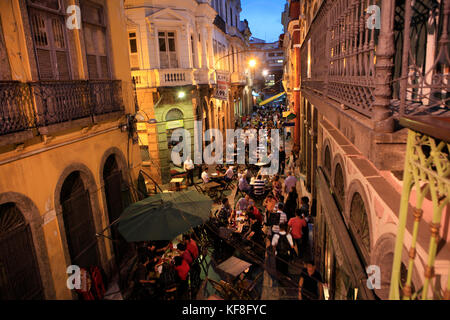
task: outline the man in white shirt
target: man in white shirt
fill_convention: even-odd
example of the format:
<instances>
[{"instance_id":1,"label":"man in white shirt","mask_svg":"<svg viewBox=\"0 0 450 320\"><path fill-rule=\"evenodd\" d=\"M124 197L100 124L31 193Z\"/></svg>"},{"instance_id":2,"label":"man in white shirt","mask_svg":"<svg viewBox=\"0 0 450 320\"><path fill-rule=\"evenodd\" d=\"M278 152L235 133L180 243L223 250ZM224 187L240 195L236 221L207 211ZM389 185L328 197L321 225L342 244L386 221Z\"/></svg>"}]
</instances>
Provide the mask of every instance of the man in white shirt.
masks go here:
<instances>
[{"instance_id":1,"label":"man in white shirt","mask_svg":"<svg viewBox=\"0 0 450 320\"><path fill-rule=\"evenodd\" d=\"M224 180L228 183L229 182L233 179L234 173L233 166L229 166L225 174Z\"/></svg>"},{"instance_id":2,"label":"man in white shirt","mask_svg":"<svg viewBox=\"0 0 450 320\"><path fill-rule=\"evenodd\" d=\"M289 275L289 270L288 265L295 250L294 243L291 235L286 232L286 224L280 224L280 229L279 233L274 235L271 243L274 250L277 258L276 261L276 268L278 272L284 275Z\"/></svg>"},{"instance_id":3,"label":"man in white shirt","mask_svg":"<svg viewBox=\"0 0 450 320\"><path fill-rule=\"evenodd\" d=\"M288 194L291 190L291 188L296 187L297 182L297 178L294 176L293 176L291 171L288 172L288 177L286 178L284 183L285 185L285 193Z\"/></svg>"},{"instance_id":4,"label":"man in white shirt","mask_svg":"<svg viewBox=\"0 0 450 320\"><path fill-rule=\"evenodd\" d=\"M183 165L183 167L187 174L187 184L190 186L194 184L193 174L194 172L194 164L189 155Z\"/></svg>"},{"instance_id":5,"label":"man in white shirt","mask_svg":"<svg viewBox=\"0 0 450 320\"><path fill-rule=\"evenodd\" d=\"M207 170L207 167L205 167L202 173L201 177L203 181L204 184L206 184L210 182L210 178L207 172L208 168Z\"/></svg>"}]
</instances>

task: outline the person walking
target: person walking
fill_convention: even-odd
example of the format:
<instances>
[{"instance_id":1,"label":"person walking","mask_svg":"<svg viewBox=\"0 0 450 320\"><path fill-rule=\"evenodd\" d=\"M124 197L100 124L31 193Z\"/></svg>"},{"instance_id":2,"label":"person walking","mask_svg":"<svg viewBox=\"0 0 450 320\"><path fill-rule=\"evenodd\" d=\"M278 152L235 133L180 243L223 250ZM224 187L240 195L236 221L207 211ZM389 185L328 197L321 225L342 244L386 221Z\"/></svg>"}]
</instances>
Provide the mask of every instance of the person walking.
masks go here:
<instances>
[{"instance_id":1,"label":"person walking","mask_svg":"<svg viewBox=\"0 0 450 320\"><path fill-rule=\"evenodd\" d=\"M290 192L288 194L287 198L285 202L284 211L286 213L287 217L288 220L294 217L295 216L295 212L298 206L298 194L296 188L291 188Z\"/></svg>"},{"instance_id":2,"label":"person walking","mask_svg":"<svg viewBox=\"0 0 450 320\"><path fill-rule=\"evenodd\" d=\"M277 271L283 275L288 276L289 274L288 264L290 261L294 251L294 245L293 240L291 235L287 233L286 228L286 223L280 224L280 229L279 233L274 235L272 239L272 246L275 250L276 262L276 267Z\"/></svg>"},{"instance_id":3,"label":"person walking","mask_svg":"<svg viewBox=\"0 0 450 320\"><path fill-rule=\"evenodd\" d=\"M299 300L323 300L324 296L323 291L322 278L319 272L316 270L314 261L311 260L306 263L306 269L303 269L299 282L298 296Z\"/></svg>"},{"instance_id":4,"label":"person walking","mask_svg":"<svg viewBox=\"0 0 450 320\"><path fill-rule=\"evenodd\" d=\"M302 218L302 210L300 209L296 209L295 212L295 217L291 218L288 222L289 231L292 236L295 245L297 249L297 255L300 259L303 256L302 243L303 227L306 227L307 225L306 221Z\"/></svg>"},{"instance_id":5,"label":"person walking","mask_svg":"<svg viewBox=\"0 0 450 320\"><path fill-rule=\"evenodd\" d=\"M279 158L279 174L282 175L284 174L286 159L286 154L283 146L280 147Z\"/></svg>"}]
</instances>

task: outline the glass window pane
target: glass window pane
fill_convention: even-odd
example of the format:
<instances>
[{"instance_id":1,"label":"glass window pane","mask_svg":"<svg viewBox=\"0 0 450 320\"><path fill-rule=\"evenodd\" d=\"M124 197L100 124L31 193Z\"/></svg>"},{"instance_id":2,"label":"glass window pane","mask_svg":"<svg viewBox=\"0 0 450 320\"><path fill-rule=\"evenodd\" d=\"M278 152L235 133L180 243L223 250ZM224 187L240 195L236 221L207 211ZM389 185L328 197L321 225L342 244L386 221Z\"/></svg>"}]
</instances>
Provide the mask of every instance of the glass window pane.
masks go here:
<instances>
[{"instance_id":1,"label":"glass window pane","mask_svg":"<svg viewBox=\"0 0 450 320\"><path fill-rule=\"evenodd\" d=\"M175 39L172 38L171 40L169 37L168 41L169 39L169 51L173 52L177 51L175 49Z\"/></svg>"},{"instance_id":2,"label":"glass window pane","mask_svg":"<svg viewBox=\"0 0 450 320\"><path fill-rule=\"evenodd\" d=\"M130 52L132 53L136 53L137 51L137 43L136 39L130 39Z\"/></svg>"},{"instance_id":3,"label":"glass window pane","mask_svg":"<svg viewBox=\"0 0 450 320\"><path fill-rule=\"evenodd\" d=\"M136 37L136 33L129 33L129 37L132 38Z\"/></svg>"},{"instance_id":4,"label":"glass window pane","mask_svg":"<svg viewBox=\"0 0 450 320\"><path fill-rule=\"evenodd\" d=\"M159 38L159 48L160 52L165 52L166 50L166 46L165 39L163 38Z\"/></svg>"}]
</instances>

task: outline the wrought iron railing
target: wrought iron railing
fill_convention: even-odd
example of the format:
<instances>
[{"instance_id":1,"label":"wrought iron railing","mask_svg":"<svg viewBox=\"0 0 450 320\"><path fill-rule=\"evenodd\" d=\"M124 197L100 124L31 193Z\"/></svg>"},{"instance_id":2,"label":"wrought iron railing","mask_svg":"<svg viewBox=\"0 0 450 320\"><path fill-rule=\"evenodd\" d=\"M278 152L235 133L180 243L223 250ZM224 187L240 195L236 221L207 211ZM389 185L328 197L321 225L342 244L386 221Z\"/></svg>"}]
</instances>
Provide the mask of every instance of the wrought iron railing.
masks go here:
<instances>
[{"instance_id":1,"label":"wrought iron railing","mask_svg":"<svg viewBox=\"0 0 450 320\"><path fill-rule=\"evenodd\" d=\"M302 88L327 97L373 119L382 121L391 116L432 114L432 115L450 114L450 43L449 30L450 0L397 1L385 0L324 0L309 28L301 47L302 63Z\"/></svg>"},{"instance_id":2,"label":"wrought iron railing","mask_svg":"<svg viewBox=\"0 0 450 320\"><path fill-rule=\"evenodd\" d=\"M427 119L401 118L401 124L409 128L403 183L403 191L401 199L397 237L392 272L390 292L390 299L446 299L450 299L450 263L447 258L438 260L440 254L449 248L444 244L448 240L447 227L449 222L448 209L450 205L450 125L436 118L427 116ZM419 259L425 262L422 288L415 288L412 282L413 276L423 278L415 273L416 268L419 239L428 240L428 251ZM401 279L402 255L405 250L409 252L409 262L405 263L407 271L406 278ZM411 239L406 240L407 222L409 214L413 216L413 227L410 231ZM408 209L411 204L410 198L415 194L415 207L410 214ZM429 220L430 230L425 230L419 227L425 225L422 220ZM425 210L425 203L431 201L431 209ZM435 271L435 267L439 267L439 272Z\"/></svg>"},{"instance_id":3,"label":"wrought iron railing","mask_svg":"<svg viewBox=\"0 0 450 320\"><path fill-rule=\"evenodd\" d=\"M0 81L0 135L3 135L22 131L36 127L35 118L35 112L31 96L30 88L26 83L22 83L18 81Z\"/></svg>"},{"instance_id":4,"label":"wrought iron railing","mask_svg":"<svg viewBox=\"0 0 450 320\"><path fill-rule=\"evenodd\" d=\"M76 80L74 81L43 81L26 83L18 82L0 82L0 135L17 132L36 127L42 127L78 119L91 117L123 110L121 80L102 80L90 81Z\"/></svg>"}]
</instances>

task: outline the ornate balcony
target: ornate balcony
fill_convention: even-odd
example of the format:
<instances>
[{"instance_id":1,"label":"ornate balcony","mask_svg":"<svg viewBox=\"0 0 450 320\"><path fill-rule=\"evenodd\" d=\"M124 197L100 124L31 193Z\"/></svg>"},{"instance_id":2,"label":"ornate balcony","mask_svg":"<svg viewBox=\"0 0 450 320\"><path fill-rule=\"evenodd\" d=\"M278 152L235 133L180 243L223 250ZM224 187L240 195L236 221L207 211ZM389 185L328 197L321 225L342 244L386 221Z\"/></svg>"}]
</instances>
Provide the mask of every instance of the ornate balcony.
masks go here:
<instances>
[{"instance_id":1,"label":"ornate balcony","mask_svg":"<svg viewBox=\"0 0 450 320\"><path fill-rule=\"evenodd\" d=\"M302 63L302 90L330 99L377 122L387 121L391 117L398 118L404 115L448 115L450 110L450 88L449 25L450 0L421 2L408 0L403 3L384 0L380 3L382 20L377 27L376 21L372 20L375 13L367 10L375 1L360 0L340 1L325 0L320 8L309 29L301 47Z\"/></svg>"},{"instance_id":2,"label":"ornate balcony","mask_svg":"<svg viewBox=\"0 0 450 320\"><path fill-rule=\"evenodd\" d=\"M0 82L0 134L3 138L0 144L12 143L12 139L4 139L5 134L17 134L36 127L44 135L73 125L74 121L82 120L86 124L95 123L104 119L115 113L122 113L124 109L122 97L121 80L106 80L90 81L76 80L74 81L43 81L26 83L18 82Z\"/></svg>"},{"instance_id":3,"label":"ornate balcony","mask_svg":"<svg viewBox=\"0 0 450 320\"><path fill-rule=\"evenodd\" d=\"M136 70L132 71L132 76L136 79L136 88L172 87L190 85L194 85L194 69L153 69L149 70Z\"/></svg>"},{"instance_id":4,"label":"ornate balcony","mask_svg":"<svg viewBox=\"0 0 450 320\"><path fill-rule=\"evenodd\" d=\"M16 81L0 81L0 136L20 132L34 128L36 127L35 116L35 111L31 96L30 88L28 84Z\"/></svg>"}]
</instances>

